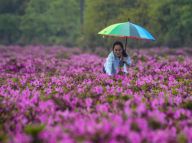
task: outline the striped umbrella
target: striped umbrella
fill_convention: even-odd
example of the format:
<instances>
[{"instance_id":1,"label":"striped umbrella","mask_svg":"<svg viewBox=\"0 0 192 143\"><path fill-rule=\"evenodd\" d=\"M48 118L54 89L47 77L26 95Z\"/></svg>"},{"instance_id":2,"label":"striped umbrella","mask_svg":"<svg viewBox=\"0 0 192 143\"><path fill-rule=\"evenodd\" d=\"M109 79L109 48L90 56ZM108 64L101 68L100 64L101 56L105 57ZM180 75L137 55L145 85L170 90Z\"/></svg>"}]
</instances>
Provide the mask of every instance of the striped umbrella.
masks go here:
<instances>
[{"instance_id":1,"label":"striped umbrella","mask_svg":"<svg viewBox=\"0 0 192 143\"><path fill-rule=\"evenodd\" d=\"M125 49L127 45L127 39L129 38L143 40L155 40L155 38L144 28L138 25L134 24L130 22L126 22L122 23L119 23L111 25L105 28L98 33L99 34L105 36L112 36L117 37L126 38Z\"/></svg>"}]
</instances>

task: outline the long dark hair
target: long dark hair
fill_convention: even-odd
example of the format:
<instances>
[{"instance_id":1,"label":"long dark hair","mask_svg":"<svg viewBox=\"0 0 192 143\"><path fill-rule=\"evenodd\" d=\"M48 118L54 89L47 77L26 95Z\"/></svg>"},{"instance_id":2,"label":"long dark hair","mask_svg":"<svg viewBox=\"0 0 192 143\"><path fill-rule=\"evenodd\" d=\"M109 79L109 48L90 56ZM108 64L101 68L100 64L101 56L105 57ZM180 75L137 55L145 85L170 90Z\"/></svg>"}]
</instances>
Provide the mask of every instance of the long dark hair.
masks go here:
<instances>
[{"instance_id":1,"label":"long dark hair","mask_svg":"<svg viewBox=\"0 0 192 143\"><path fill-rule=\"evenodd\" d=\"M116 41L117 42L114 42L113 47L113 51L114 53L114 48L117 44L118 45L122 48L122 51L123 57L127 57L128 55L125 50L123 45L122 42L118 41Z\"/></svg>"}]
</instances>

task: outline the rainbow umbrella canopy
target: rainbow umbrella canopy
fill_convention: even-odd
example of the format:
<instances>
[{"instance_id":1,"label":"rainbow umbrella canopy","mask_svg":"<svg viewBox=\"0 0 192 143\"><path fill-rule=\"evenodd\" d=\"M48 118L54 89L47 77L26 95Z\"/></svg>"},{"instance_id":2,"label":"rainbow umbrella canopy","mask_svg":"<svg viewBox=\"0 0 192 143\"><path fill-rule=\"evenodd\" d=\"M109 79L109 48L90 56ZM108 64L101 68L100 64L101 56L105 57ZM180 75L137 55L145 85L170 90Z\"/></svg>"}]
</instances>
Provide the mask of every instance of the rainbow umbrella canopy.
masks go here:
<instances>
[{"instance_id":1,"label":"rainbow umbrella canopy","mask_svg":"<svg viewBox=\"0 0 192 143\"><path fill-rule=\"evenodd\" d=\"M108 36L117 37L126 38L125 49L127 45L127 39L129 38L143 40L150 40L154 41L155 39L146 29L138 25L134 24L130 22L125 22L123 23L119 23L111 25L105 28L98 33L99 34L104 36Z\"/></svg>"}]
</instances>

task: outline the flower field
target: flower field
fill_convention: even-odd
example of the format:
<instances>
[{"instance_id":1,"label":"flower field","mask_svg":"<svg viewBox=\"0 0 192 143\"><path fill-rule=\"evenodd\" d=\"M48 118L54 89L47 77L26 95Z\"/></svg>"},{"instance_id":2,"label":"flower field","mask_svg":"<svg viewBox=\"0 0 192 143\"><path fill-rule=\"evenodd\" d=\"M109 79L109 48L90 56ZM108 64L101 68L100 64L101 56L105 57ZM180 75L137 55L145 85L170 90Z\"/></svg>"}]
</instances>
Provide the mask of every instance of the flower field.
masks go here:
<instances>
[{"instance_id":1,"label":"flower field","mask_svg":"<svg viewBox=\"0 0 192 143\"><path fill-rule=\"evenodd\" d=\"M31 46L25 47L13 46L11 47L0 47L0 142L19 143L36 143L40 142L57 143L61 142L70 143L192 143L192 49L180 49L154 48L130 51L130 55L134 64L128 69L129 75L117 75L113 77L106 75L102 73L102 68L105 58L93 53L85 53L78 49L69 49L62 47L55 46L51 47L37 46Z\"/></svg>"}]
</instances>

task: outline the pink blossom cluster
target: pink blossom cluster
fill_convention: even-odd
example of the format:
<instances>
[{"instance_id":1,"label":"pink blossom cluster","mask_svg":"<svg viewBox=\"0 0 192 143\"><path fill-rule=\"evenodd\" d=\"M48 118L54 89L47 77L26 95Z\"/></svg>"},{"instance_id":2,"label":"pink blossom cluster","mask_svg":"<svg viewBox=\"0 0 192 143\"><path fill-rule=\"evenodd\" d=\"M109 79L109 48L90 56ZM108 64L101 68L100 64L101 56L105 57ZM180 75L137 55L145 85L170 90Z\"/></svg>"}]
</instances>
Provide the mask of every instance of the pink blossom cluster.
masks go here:
<instances>
[{"instance_id":1,"label":"pink blossom cluster","mask_svg":"<svg viewBox=\"0 0 192 143\"><path fill-rule=\"evenodd\" d=\"M130 50L130 55L134 64L128 68L128 75L121 75L109 76L103 73L102 69L105 58L92 53L87 53L83 52L77 48L69 49L57 46L48 47L40 46L31 46L25 47L11 46L9 47L0 47L0 138L0 142L21 143L43 142L54 143L64 142L69 143L170 143L192 143L192 58L190 57L191 49L177 49L159 48L134 50Z\"/></svg>"}]
</instances>

